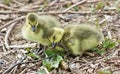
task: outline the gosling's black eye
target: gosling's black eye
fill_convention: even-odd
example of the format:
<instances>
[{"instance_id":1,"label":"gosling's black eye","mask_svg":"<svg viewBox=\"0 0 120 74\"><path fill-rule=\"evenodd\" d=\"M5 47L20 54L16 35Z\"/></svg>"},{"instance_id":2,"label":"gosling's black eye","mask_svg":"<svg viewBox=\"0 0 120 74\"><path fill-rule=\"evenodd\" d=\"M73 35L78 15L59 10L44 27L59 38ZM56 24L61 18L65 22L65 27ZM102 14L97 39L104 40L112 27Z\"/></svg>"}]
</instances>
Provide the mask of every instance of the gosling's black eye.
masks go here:
<instances>
[{"instance_id":1,"label":"gosling's black eye","mask_svg":"<svg viewBox=\"0 0 120 74\"><path fill-rule=\"evenodd\" d=\"M31 23L29 21L28 23L31 25Z\"/></svg>"},{"instance_id":2,"label":"gosling's black eye","mask_svg":"<svg viewBox=\"0 0 120 74\"><path fill-rule=\"evenodd\" d=\"M54 41L56 38L54 35L53 37Z\"/></svg>"}]
</instances>

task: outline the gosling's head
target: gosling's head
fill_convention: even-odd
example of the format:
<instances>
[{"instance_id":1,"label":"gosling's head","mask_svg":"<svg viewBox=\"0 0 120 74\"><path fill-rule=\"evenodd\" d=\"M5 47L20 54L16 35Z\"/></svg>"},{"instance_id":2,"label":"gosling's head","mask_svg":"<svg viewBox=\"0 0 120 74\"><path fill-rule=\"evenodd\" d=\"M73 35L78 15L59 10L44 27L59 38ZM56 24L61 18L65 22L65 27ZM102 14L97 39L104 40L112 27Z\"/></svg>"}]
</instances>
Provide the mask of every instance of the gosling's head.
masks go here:
<instances>
[{"instance_id":1,"label":"gosling's head","mask_svg":"<svg viewBox=\"0 0 120 74\"><path fill-rule=\"evenodd\" d=\"M55 48L62 38L64 34L64 29L55 27L50 31L50 34L48 38L50 41L52 45L52 48Z\"/></svg>"},{"instance_id":2,"label":"gosling's head","mask_svg":"<svg viewBox=\"0 0 120 74\"><path fill-rule=\"evenodd\" d=\"M26 24L31 27L31 29L34 33L37 29L38 23L38 15L35 13L28 13L26 17Z\"/></svg>"}]
</instances>

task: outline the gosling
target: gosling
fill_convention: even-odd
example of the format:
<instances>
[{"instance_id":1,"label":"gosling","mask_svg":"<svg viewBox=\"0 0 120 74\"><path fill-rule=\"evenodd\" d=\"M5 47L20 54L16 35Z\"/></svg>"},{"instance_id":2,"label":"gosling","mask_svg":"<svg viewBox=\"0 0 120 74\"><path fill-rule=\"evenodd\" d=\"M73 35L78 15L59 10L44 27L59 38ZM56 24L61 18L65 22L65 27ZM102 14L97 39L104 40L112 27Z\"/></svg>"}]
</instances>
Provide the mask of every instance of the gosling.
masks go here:
<instances>
[{"instance_id":1,"label":"gosling","mask_svg":"<svg viewBox=\"0 0 120 74\"><path fill-rule=\"evenodd\" d=\"M97 46L100 42L104 40L104 37L102 33L98 30L88 25L82 24L78 25L76 24L70 24L72 25L67 25L69 26L65 27L65 31L64 35L62 39L62 44L66 47L71 51L73 55L78 55L82 56L84 52L93 48Z\"/></svg>"},{"instance_id":2,"label":"gosling","mask_svg":"<svg viewBox=\"0 0 120 74\"><path fill-rule=\"evenodd\" d=\"M89 50L95 47L102 41L104 40L104 37L103 34L98 30L96 28L91 27L90 25L86 25L86 24L70 24L68 25L63 29L64 31L63 32L59 30L58 30L59 32L56 31L54 30L54 32L57 32L56 35L53 35L53 39L51 38L51 42L54 42L55 41L55 39L57 40L61 40L55 43L57 43L60 42L60 46L62 46L63 48L66 48L69 49L73 55L79 55L82 56L85 51ZM64 34L61 34L61 38L60 35L58 35L60 31L61 33L64 33ZM55 45L55 46L52 46L55 47L56 45L54 43L51 44ZM57 37L58 39L56 39ZM55 39L54 38L55 37ZM58 37L57 36L58 36Z\"/></svg>"},{"instance_id":3,"label":"gosling","mask_svg":"<svg viewBox=\"0 0 120 74\"><path fill-rule=\"evenodd\" d=\"M48 40L48 36L50 32L50 30L51 30L55 27L60 27L60 23L59 22L55 17L48 15L43 15L39 16L38 14L34 13L28 13L26 17L26 19L25 23L22 28L22 34L23 38L29 41L37 42L45 46L46 46L50 45L50 41Z\"/></svg>"}]
</instances>

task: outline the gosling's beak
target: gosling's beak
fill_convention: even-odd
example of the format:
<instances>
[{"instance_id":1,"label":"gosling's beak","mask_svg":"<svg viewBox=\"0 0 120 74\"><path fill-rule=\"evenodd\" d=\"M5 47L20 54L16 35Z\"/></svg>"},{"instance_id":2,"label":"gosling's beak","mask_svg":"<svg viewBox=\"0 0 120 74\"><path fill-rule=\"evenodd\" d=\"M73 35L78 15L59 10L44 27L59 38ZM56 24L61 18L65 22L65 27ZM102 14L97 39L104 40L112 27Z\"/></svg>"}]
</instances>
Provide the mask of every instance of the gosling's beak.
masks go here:
<instances>
[{"instance_id":1,"label":"gosling's beak","mask_svg":"<svg viewBox=\"0 0 120 74\"><path fill-rule=\"evenodd\" d=\"M36 28L35 26L32 26L32 31L35 32Z\"/></svg>"},{"instance_id":2,"label":"gosling's beak","mask_svg":"<svg viewBox=\"0 0 120 74\"><path fill-rule=\"evenodd\" d=\"M52 45L53 50L57 45L58 44L53 42Z\"/></svg>"}]
</instances>

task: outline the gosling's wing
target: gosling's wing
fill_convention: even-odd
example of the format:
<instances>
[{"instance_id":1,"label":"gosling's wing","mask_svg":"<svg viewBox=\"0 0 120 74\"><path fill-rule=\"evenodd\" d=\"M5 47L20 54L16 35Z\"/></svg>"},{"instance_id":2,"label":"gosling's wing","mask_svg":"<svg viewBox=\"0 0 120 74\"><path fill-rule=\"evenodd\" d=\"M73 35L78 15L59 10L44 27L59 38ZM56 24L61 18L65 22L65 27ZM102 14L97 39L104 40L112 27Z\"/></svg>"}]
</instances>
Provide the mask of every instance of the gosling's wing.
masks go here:
<instances>
[{"instance_id":1,"label":"gosling's wing","mask_svg":"<svg viewBox=\"0 0 120 74\"><path fill-rule=\"evenodd\" d=\"M98 30L89 26L76 26L76 28L72 28L76 30L75 32L74 30L74 35L78 38L82 46L82 50L81 51L87 50L95 47L100 43L103 38L103 34Z\"/></svg>"},{"instance_id":2,"label":"gosling's wing","mask_svg":"<svg viewBox=\"0 0 120 74\"><path fill-rule=\"evenodd\" d=\"M95 37L99 39L101 39L103 37L102 33L98 30L94 28L90 27L92 26L86 25L69 25L71 26L67 26L65 29L66 32L69 33L74 36L74 35L78 37L80 39L86 39L90 37L91 36Z\"/></svg>"},{"instance_id":3,"label":"gosling's wing","mask_svg":"<svg viewBox=\"0 0 120 74\"><path fill-rule=\"evenodd\" d=\"M44 26L48 27L49 28L56 27L60 27L60 22L54 17L49 15L45 16L47 15L41 15L40 17L39 15L40 24L43 20L44 22Z\"/></svg>"}]
</instances>

